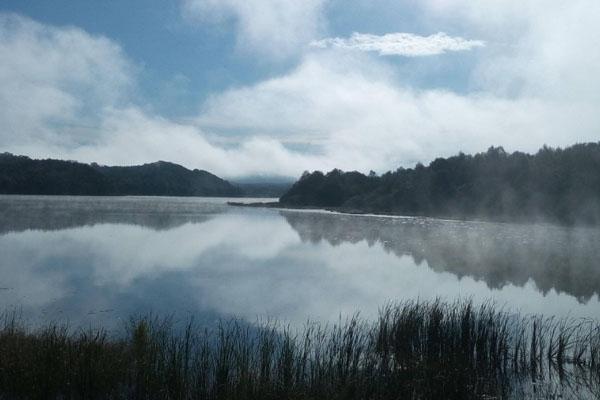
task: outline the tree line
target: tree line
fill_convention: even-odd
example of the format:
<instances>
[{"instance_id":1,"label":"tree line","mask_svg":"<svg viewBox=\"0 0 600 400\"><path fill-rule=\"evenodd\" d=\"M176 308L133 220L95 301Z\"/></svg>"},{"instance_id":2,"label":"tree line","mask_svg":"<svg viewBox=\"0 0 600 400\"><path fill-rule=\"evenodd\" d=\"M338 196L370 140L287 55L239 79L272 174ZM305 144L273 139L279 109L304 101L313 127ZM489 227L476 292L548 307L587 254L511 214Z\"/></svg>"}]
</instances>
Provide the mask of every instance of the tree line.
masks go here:
<instances>
[{"instance_id":1,"label":"tree line","mask_svg":"<svg viewBox=\"0 0 600 400\"><path fill-rule=\"evenodd\" d=\"M196 169L191 170L176 164L162 161L137 166L117 167L50 159L35 160L25 156L18 156L8 153L0 153L0 193L5 194L75 195L149 195L172 196L239 196L243 194L240 188L206 171Z\"/></svg>"},{"instance_id":2,"label":"tree line","mask_svg":"<svg viewBox=\"0 0 600 400\"><path fill-rule=\"evenodd\" d=\"M499 220L539 220L569 224L581 223L590 224L600 224L600 142L577 144L564 149L545 146L533 155L520 152L508 153L501 147L491 147L485 152L472 155L460 154L447 158L437 158L427 166L419 163L413 168L399 168L379 176L374 173L367 175L354 171L345 173L337 168L325 174L320 171L304 174L280 200L281 205L292 206L334 208L343 211L463 218L483 218Z\"/></svg>"}]
</instances>

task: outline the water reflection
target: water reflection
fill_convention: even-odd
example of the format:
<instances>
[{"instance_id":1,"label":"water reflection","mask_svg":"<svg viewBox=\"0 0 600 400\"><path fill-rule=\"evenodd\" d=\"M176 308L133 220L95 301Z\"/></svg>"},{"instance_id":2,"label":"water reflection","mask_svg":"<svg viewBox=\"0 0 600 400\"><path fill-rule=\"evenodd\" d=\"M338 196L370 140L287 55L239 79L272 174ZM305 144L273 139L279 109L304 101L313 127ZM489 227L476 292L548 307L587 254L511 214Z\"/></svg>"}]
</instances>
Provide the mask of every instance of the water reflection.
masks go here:
<instances>
[{"instance_id":1,"label":"water reflection","mask_svg":"<svg viewBox=\"0 0 600 400\"><path fill-rule=\"evenodd\" d=\"M383 303L407 298L458 297L490 298L522 311L581 316L600 316L598 273L595 269L598 233L592 230L567 230L560 228L450 222L418 219L397 219L226 207L224 200L123 198L0 198L0 305L20 307L27 316L39 320L68 318L75 324L112 321L140 312L194 314L208 320L233 315L251 320L259 316L271 316L301 325L307 318L329 320L360 310L367 317L374 315Z\"/></svg>"},{"instance_id":2,"label":"water reflection","mask_svg":"<svg viewBox=\"0 0 600 400\"><path fill-rule=\"evenodd\" d=\"M212 198L176 198L154 197L98 197L76 196L0 196L0 233L16 232L26 230L59 230L83 226L102 224L125 224L142 226L158 230L170 229L191 222L201 222L206 220L206 216L223 212L226 208L226 199Z\"/></svg>"},{"instance_id":3,"label":"water reflection","mask_svg":"<svg viewBox=\"0 0 600 400\"><path fill-rule=\"evenodd\" d=\"M490 288L498 289L510 284L522 286L532 279L540 291L545 294L554 289L577 297L582 302L586 302L600 291L600 230L587 228L570 228L548 225L523 225L467 222L430 219L372 217L319 213L281 212L287 221L299 234L303 241L314 243L325 241L333 246L346 242L353 243L365 241L371 246L378 244L398 256L410 255L418 265L425 261L430 268L438 272L448 271L460 277L468 276L485 281Z\"/></svg>"}]
</instances>

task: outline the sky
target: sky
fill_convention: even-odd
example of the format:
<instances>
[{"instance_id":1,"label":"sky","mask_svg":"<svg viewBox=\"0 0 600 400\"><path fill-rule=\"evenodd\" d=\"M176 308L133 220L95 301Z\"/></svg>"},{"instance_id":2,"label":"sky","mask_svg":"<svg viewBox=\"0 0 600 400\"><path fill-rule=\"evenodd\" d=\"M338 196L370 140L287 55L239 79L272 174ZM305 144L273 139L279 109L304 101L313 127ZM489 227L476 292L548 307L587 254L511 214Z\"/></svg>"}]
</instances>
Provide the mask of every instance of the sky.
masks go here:
<instances>
[{"instance_id":1,"label":"sky","mask_svg":"<svg viewBox=\"0 0 600 400\"><path fill-rule=\"evenodd\" d=\"M0 4L0 150L40 158L60 158L111 165L131 165L163 160L206 170L227 178L262 175L298 177L304 170L351 170L383 172L457 154L482 152L491 146L502 146L508 151L534 152L544 145L555 147L600 140L600 3L596 0L286 0L52 0L3 0Z\"/></svg>"}]
</instances>

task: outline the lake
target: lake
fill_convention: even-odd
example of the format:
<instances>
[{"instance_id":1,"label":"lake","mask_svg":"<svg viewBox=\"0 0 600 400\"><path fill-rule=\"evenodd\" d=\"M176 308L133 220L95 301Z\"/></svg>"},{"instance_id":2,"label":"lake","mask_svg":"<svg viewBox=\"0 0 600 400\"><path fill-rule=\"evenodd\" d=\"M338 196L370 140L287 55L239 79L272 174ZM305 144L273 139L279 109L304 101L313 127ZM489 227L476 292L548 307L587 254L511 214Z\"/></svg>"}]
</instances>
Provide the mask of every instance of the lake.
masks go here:
<instances>
[{"instance_id":1,"label":"lake","mask_svg":"<svg viewBox=\"0 0 600 400\"><path fill-rule=\"evenodd\" d=\"M492 301L511 312L577 317L600 317L600 244L599 229L455 221L421 218L346 215L320 211L300 211L234 207L226 205L227 199L138 197L78 197L0 196L0 305L5 309L18 309L30 322L67 321L74 325L109 325L135 314L169 314L209 322L234 316L251 322L270 317L298 326L308 320L331 321L358 312L365 318L374 317L381 306L397 301L440 298L451 301L470 297L476 302Z\"/></svg>"}]
</instances>

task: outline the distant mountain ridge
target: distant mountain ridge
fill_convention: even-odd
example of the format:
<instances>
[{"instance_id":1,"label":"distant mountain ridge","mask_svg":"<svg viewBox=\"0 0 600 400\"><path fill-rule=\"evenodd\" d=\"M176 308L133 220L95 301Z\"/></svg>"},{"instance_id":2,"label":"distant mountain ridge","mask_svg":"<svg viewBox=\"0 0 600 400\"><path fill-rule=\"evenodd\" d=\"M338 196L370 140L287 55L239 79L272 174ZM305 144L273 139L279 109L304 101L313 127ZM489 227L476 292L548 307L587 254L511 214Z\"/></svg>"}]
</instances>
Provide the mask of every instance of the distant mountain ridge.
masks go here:
<instances>
[{"instance_id":1,"label":"distant mountain ridge","mask_svg":"<svg viewBox=\"0 0 600 400\"><path fill-rule=\"evenodd\" d=\"M460 154L449 158L438 158L426 166L418 164L413 168L401 168L378 176L374 173L367 175L354 171L346 172L336 169L326 174L319 171L304 174L280 199L280 206L291 207L313 207L333 209L348 212L430 216L437 217L489 219L504 221L544 221L565 224L600 225L600 142L579 144L563 149L554 149L545 146L533 155L520 152L508 153L501 147L492 147L486 152L473 155Z\"/></svg>"},{"instance_id":2,"label":"distant mountain ridge","mask_svg":"<svg viewBox=\"0 0 600 400\"><path fill-rule=\"evenodd\" d=\"M242 189L206 171L197 169L191 170L177 164L163 161L135 166L103 166L96 164L86 164L77 162L50 159L38 160L3 152L0 156L0 194L75 195L137 195L160 196L209 196L238 197L243 195Z\"/></svg>"}]
</instances>

